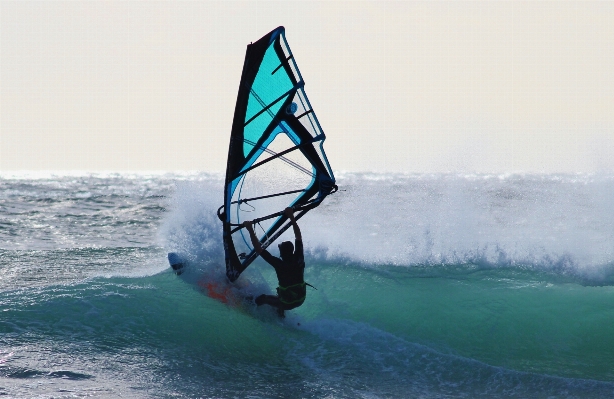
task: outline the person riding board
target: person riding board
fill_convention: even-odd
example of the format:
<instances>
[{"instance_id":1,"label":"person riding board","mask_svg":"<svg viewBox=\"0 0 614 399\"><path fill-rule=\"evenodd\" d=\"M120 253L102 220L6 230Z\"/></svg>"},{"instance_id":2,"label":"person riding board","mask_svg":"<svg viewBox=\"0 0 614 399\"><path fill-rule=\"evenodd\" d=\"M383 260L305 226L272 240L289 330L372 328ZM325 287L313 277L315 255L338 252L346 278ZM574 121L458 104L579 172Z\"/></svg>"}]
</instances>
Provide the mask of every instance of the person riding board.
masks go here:
<instances>
[{"instance_id":1,"label":"person riding board","mask_svg":"<svg viewBox=\"0 0 614 399\"><path fill-rule=\"evenodd\" d=\"M284 317L284 311L293 309L302 305L306 296L306 284L304 280L304 272L305 264L304 259L302 238L300 230L294 216L294 210L291 208L285 208L284 213L289 219L293 227L295 238L295 246L289 241L285 241L279 244L280 258L271 255L267 250L262 248L261 244L255 234L252 221L245 221L242 225L246 228L249 233L251 241L256 252L275 269L277 276L279 285L277 289L277 295L270 295L262 294L255 299L256 305L260 306L266 304L276 308L280 317Z\"/></svg>"}]
</instances>

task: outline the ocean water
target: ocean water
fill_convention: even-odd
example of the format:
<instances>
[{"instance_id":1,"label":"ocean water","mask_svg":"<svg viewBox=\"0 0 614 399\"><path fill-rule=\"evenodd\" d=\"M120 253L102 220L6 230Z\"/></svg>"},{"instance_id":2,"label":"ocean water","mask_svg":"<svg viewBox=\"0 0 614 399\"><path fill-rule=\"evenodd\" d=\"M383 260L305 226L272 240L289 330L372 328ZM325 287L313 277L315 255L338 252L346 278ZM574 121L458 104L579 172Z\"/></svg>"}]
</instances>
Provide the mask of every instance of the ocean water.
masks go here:
<instances>
[{"instance_id":1,"label":"ocean water","mask_svg":"<svg viewBox=\"0 0 614 399\"><path fill-rule=\"evenodd\" d=\"M221 225L214 212L222 202L222 175L204 174L163 175L93 174L2 175L0 179L0 396L22 398L124 397L137 398L614 398L614 179L613 175L424 175L338 174L339 191L300 221L306 248L306 280L318 289L309 291L305 304L280 321L265 308L231 307L202 294L197 282L201 277L222 272ZM237 282L263 293L277 285L271 267L257 260ZM170 269L165 255L172 250L190 259L190 269L178 278Z\"/></svg>"}]
</instances>

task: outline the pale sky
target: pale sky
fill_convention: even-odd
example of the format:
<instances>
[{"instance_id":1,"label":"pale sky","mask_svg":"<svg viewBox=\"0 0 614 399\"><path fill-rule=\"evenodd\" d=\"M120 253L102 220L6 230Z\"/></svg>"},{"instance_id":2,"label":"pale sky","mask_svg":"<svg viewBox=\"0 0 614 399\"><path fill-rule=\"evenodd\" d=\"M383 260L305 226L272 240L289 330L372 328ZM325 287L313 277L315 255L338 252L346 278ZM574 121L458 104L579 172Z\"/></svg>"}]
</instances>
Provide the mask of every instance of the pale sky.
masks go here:
<instances>
[{"instance_id":1,"label":"pale sky","mask_svg":"<svg viewBox=\"0 0 614 399\"><path fill-rule=\"evenodd\" d=\"M334 171L520 173L614 172L614 2L290 2L0 2L0 171L26 170L137 171L224 170L235 102L246 46L280 25L286 26L286 36L306 83L305 89L327 136L325 149Z\"/></svg>"}]
</instances>

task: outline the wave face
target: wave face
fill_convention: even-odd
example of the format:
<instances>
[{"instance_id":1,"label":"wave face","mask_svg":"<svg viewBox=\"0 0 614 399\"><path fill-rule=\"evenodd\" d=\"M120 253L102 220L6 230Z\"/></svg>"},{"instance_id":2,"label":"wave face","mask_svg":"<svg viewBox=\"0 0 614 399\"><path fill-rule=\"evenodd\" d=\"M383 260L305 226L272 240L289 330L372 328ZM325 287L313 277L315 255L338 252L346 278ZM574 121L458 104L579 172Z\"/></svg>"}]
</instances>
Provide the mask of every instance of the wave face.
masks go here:
<instances>
[{"instance_id":1,"label":"wave face","mask_svg":"<svg viewBox=\"0 0 614 399\"><path fill-rule=\"evenodd\" d=\"M214 212L222 202L222 175L110 175L4 177L0 182L0 393L12 397L176 397L489 398L598 398L614 396L614 310L614 207L614 176L595 175L523 175L497 176L337 174L340 191L300 221L306 248L306 280L318 289L309 291L306 303L280 322L267 307L234 309L202 294L197 283L203 277L224 273L220 223ZM256 292L267 292L277 286L272 268L259 260L249 267L237 283ZM189 269L178 279L169 269L165 253L179 252L189 260Z\"/></svg>"}]
</instances>

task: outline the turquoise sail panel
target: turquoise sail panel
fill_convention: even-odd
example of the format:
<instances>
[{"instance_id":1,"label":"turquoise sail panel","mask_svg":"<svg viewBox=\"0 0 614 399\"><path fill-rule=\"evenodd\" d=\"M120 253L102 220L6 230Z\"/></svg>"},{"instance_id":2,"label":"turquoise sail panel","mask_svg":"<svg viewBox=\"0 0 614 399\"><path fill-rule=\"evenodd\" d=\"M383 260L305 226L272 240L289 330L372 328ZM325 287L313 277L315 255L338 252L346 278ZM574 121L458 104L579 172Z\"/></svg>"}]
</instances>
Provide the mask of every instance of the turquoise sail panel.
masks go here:
<instances>
[{"instance_id":1,"label":"turquoise sail panel","mask_svg":"<svg viewBox=\"0 0 614 399\"><path fill-rule=\"evenodd\" d=\"M244 141L243 148L244 156L248 156L254 145L262 136L271 123L283 104L284 98L273 105L266 111L260 114L247 125L244 130ZM250 96L251 101L252 96Z\"/></svg>"},{"instance_id":2,"label":"turquoise sail panel","mask_svg":"<svg viewBox=\"0 0 614 399\"><path fill-rule=\"evenodd\" d=\"M253 148L253 143L256 143L271 123L279 111L284 102L285 98L279 99L293 89L293 84L291 79L288 75L285 68L281 67L283 61L275 50L274 46L275 42L272 42L266 51L250 91L246 112L244 136L245 140L243 148L244 156L247 156ZM268 106L268 109L252 120L252 118ZM277 100L276 104L271 104Z\"/></svg>"}]
</instances>

